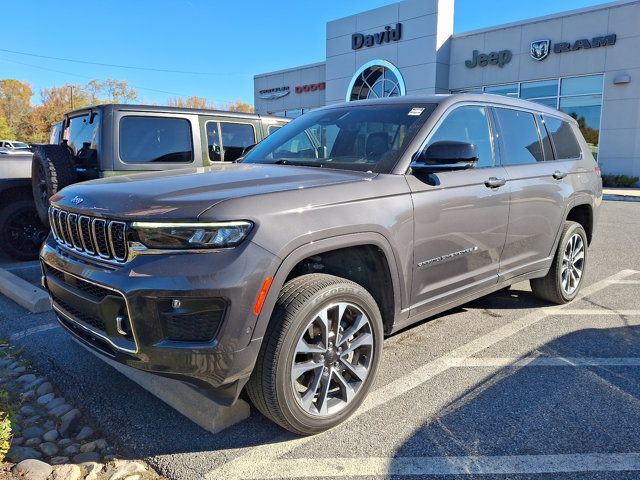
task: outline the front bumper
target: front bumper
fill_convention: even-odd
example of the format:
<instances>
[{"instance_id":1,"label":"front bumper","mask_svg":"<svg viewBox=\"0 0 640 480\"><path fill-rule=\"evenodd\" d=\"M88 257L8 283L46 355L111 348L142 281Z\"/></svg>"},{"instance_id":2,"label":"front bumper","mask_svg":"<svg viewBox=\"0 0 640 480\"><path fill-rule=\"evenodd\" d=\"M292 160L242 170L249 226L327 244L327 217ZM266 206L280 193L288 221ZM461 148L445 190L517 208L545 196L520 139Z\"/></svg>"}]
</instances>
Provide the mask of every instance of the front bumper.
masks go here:
<instances>
[{"instance_id":1,"label":"front bumper","mask_svg":"<svg viewBox=\"0 0 640 480\"><path fill-rule=\"evenodd\" d=\"M62 326L77 339L115 360L132 367L184 381L205 390L221 404L230 404L235 400L253 368L261 342L252 338L257 318L252 309L264 279L273 274L278 265L277 257L251 242L247 242L234 249L197 253L139 255L127 264L115 265L88 258L59 244L50 236L40 252L45 285L50 293L55 311Z\"/></svg>"}]
</instances>

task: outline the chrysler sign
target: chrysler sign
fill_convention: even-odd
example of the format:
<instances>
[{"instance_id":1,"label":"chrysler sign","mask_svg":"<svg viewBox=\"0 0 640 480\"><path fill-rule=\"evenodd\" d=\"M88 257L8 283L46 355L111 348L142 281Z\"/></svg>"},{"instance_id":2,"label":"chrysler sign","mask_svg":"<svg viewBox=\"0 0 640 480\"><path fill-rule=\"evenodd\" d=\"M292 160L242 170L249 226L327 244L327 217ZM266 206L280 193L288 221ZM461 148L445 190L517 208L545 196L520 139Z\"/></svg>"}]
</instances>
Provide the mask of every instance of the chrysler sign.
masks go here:
<instances>
[{"instance_id":1,"label":"chrysler sign","mask_svg":"<svg viewBox=\"0 0 640 480\"><path fill-rule=\"evenodd\" d=\"M268 89L261 90L257 93L259 98L267 100L271 100L281 98L289 94L290 92L290 86L282 86L284 87L279 87Z\"/></svg>"}]
</instances>

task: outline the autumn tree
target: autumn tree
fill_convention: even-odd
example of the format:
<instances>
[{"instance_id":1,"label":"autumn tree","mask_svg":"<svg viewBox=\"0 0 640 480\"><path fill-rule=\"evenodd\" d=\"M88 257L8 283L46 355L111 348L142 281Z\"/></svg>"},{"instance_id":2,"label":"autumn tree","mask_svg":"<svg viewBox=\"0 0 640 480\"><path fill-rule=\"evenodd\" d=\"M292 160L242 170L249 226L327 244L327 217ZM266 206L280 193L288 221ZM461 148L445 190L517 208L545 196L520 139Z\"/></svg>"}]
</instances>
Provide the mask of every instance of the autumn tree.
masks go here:
<instances>
[{"instance_id":1,"label":"autumn tree","mask_svg":"<svg viewBox=\"0 0 640 480\"><path fill-rule=\"evenodd\" d=\"M0 80L0 114L5 120L10 130L19 136L21 129L27 120L27 116L31 110L31 97L33 93L30 86L26 83L13 79Z\"/></svg>"},{"instance_id":2,"label":"autumn tree","mask_svg":"<svg viewBox=\"0 0 640 480\"><path fill-rule=\"evenodd\" d=\"M247 103L244 103L241 99L237 99L228 105L227 110L236 112L255 113L254 106Z\"/></svg>"},{"instance_id":3,"label":"autumn tree","mask_svg":"<svg viewBox=\"0 0 640 480\"><path fill-rule=\"evenodd\" d=\"M9 126L5 118L1 116L0 117L0 139L7 140L11 140L15 139L15 134L11 128Z\"/></svg>"},{"instance_id":4,"label":"autumn tree","mask_svg":"<svg viewBox=\"0 0 640 480\"><path fill-rule=\"evenodd\" d=\"M203 97L194 96L190 96L185 99L181 97L173 97L169 98L167 104L171 106L183 108L210 109L215 109L215 105Z\"/></svg>"}]
</instances>

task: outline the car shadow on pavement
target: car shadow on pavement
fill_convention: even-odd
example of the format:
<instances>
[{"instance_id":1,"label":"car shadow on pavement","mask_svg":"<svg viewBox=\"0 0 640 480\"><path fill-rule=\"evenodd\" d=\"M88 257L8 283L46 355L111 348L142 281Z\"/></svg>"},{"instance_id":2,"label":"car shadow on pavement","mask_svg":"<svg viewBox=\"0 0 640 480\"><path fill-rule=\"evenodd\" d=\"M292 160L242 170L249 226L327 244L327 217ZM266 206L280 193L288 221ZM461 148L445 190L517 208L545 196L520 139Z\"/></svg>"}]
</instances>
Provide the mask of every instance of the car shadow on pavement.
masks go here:
<instances>
[{"instance_id":1,"label":"car shadow on pavement","mask_svg":"<svg viewBox=\"0 0 640 480\"><path fill-rule=\"evenodd\" d=\"M390 477L407 469L408 458L427 457L455 457L533 455L632 453L640 452L640 369L624 359L640 359L640 326L623 326L612 328L588 328L561 336L529 352L527 356L568 359L567 366L517 365L513 362L506 367L468 366L455 368L444 375L473 378L473 386L430 416L428 421L411 432L408 438L396 451L389 468ZM579 366L569 365L572 358L591 358L601 364L606 358L615 365ZM476 467L474 458L466 466L454 467L473 472ZM425 388L424 398L427 405L430 392ZM513 474L507 478L534 478ZM638 478L624 475L614 478ZM549 478L558 478L557 474L550 474Z\"/></svg>"}]
</instances>

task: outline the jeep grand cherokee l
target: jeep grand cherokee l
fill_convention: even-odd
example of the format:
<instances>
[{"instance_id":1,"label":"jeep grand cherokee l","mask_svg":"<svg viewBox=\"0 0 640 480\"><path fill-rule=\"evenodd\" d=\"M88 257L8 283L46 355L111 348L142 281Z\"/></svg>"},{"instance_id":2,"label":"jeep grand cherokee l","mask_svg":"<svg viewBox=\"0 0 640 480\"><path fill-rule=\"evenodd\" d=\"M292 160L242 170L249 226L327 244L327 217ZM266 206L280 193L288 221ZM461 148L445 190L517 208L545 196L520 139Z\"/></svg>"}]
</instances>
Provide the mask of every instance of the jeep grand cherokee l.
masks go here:
<instances>
[{"instance_id":1,"label":"jeep grand cherokee l","mask_svg":"<svg viewBox=\"0 0 640 480\"><path fill-rule=\"evenodd\" d=\"M535 296L561 304L575 299L582 284L601 197L599 170L574 120L558 111L530 102L488 95L406 97L357 102L326 107L301 116L261 142L236 164L101 179L65 188L51 199L50 220L54 230L41 250L44 279L60 322L73 336L103 354L132 367L176 378L207 389L223 403L231 404L245 387L254 405L269 418L295 433L314 434L338 424L357 409L370 389L381 358L384 336L425 318L523 280L530 280Z\"/></svg>"}]
</instances>

